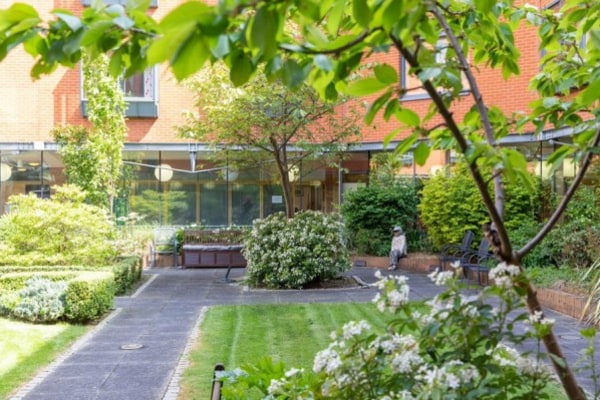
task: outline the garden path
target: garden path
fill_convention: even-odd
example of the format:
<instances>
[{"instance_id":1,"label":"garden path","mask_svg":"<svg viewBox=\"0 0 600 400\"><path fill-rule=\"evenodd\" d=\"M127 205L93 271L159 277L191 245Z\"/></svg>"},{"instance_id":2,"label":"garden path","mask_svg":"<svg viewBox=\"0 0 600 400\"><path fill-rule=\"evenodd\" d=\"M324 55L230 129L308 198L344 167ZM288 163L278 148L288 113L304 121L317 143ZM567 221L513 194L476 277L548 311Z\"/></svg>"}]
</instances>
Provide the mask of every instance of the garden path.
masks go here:
<instances>
[{"instance_id":1,"label":"garden path","mask_svg":"<svg viewBox=\"0 0 600 400\"><path fill-rule=\"evenodd\" d=\"M16 393L11 400L173 400L177 398L179 377L186 364L188 351L197 334L197 327L207 306L226 304L296 303L321 302L369 302L376 294L375 287L279 291L271 290L248 290L241 286L223 281L225 269L187 269L161 268L144 271L152 278L131 297L116 298L116 309L87 335L80 340L67 352ZM556 333L560 338L566 355L571 362L577 359L587 344L577 333L581 327L577 320L551 311L549 317L556 319ZM431 298L440 291L426 275L403 271L393 271L409 277L410 299ZM374 268L356 267L349 273L368 283L375 282ZM231 272L230 278L235 279L243 276L244 270L236 269ZM580 383L590 391L592 382L582 377Z\"/></svg>"}]
</instances>

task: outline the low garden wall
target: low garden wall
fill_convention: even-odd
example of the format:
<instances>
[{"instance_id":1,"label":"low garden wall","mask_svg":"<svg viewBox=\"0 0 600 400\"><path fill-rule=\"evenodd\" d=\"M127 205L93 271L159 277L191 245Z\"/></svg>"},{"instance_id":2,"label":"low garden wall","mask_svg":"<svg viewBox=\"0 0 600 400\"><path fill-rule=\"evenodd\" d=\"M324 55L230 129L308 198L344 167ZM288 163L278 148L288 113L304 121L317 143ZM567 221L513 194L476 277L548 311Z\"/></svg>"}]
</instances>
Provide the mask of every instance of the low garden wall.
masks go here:
<instances>
[{"instance_id":1,"label":"low garden wall","mask_svg":"<svg viewBox=\"0 0 600 400\"><path fill-rule=\"evenodd\" d=\"M566 292L560 290L544 288L537 288L538 299L542 305L544 307L575 318L580 319L587 300L585 296L576 295ZM433 270L431 267L439 264L437 255L422 253L413 253L400 260L399 269L413 272L424 273L429 273ZM377 268L387 268L389 265L389 257L384 257L353 255L352 260L354 265L359 266ZM482 283L488 284L487 272L482 272L481 277ZM470 280L477 282L477 276L469 276Z\"/></svg>"}]
</instances>

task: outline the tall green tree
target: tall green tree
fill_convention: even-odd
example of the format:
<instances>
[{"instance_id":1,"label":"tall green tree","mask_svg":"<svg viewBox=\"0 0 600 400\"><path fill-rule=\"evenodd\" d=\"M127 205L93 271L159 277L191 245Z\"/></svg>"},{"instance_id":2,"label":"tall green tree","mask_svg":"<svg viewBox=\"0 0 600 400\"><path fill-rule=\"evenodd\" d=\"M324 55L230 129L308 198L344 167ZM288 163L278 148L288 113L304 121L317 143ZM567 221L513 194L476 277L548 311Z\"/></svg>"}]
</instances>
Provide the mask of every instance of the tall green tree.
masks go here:
<instances>
[{"instance_id":1,"label":"tall green tree","mask_svg":"<svg viewBox=\"0 0 600 400\"><path fill-rule=\"evenodd\" d=\"M118 87L118 78L109 73L109 58L104 54L92 60L87 59L83 66L83 84L87 102L87 116L92 128L70 126L58 127L53 130L52 134L60 146L59 151L65 164L66 174L68 182L80 186L86 193L88 202L112 210L113 201L118 191L122 168L122 150L126 137L127 128L124 115L126 108L123 92Z\"/></svg>"},{"instance_id":2,"label":"tall green tree","mask_svg":"<svg viewBox=\"0 0 600 400\"><path fill-rule=\"evenodd\" d=\"M354 107L349 106L346 101L323 101L315 90L305 84L294 90L282 84L280 80L269 82L264 75L255 75L239 87L235 87L229 76L229 71L223 63L218 63L204 69L185 83L195 94L198 113L186 112L187 124L178 128L180 136L213 143L215 149L234 147L236 151L216 151L212 153L218 162L244 169L266 164L274 165L278 182L281 186L288 218L294 217L294 208L292 186L294 176L307 171L305 160L318 159L324 164L338 162L343 148L350 141L355 141L360 133L358 127L359 117ZM344 113L339 113L342 105Z\"/></svg>"},{"instance_id":3,"label":"tall green tree","mask_svg":"<svg viewBox=\"0 0 600 400\"><path fill-rule=\"evenodd\" d=\"M51 71L59 64L71 66L80 58L81 46L94 54L111 52L111 69L114 73L140 71L149 64L168 62L177 78L182 79L200 70L207 61L223 59L230 68L232 81L237 86L243 85L259 69L272 81L278 79L291 88L299 88L307 81L323 98L334 99L340 94L377 96L366 115L366 122L371 123L377 114L400 122L409 133L398 149L403 152L414 146L415 161L423 165L432 149L454 150L465 159L500 241L498 256L501 261L520 266L522 258L538 245L558 221L600 147L600 77L597 66L600 61L600 3L594 0L566 1L560 12L515 5L512 0L466 2L461 0L439 2L416 0L313 0L249 1L225 0L213 7L194 1L182 3L158 22L144 13L150 0L131 1L128 11L117 5L86 9L80 18L59 9L53 13L56 19L45 23L31 6L16 3L0 13L0 58L21 42L36 59L32 72L35 77ZM564 158L573 155L580 163L580 168L566 194L547 222L531 240L520 249L513 249L504 223L503 180L508 179L530 185L524 156L511 149L498 147L497 141L508 133L533 125L537 132L550 127L572 129L574 145L559 147L548 160L556 168ZM528 115L518 121L485 101L479 89L476 71L480 68L498 69L506 79L519 74L519 52L515 44L514 33L522 23L536 28L544 51L539 73L531 83L540 96ZM431 110L423 117L404 107L398 97L412 88L404 88L394 66L383 63L364 63L370 55L392 49L399 52L409 67L408 72L431 98ZM550 329L543 339L557 373L570 399L581 399L585 397L563 355L554 332ZM534 288L524 276L518 288L523 293L531 313L542 311ZM460 119L451 109L467 91L474 106ZM492 190L483 176L484 171L495 177ZM292 24L295 30L288 32L283 26Z\"/></svg>"}]
</instances>

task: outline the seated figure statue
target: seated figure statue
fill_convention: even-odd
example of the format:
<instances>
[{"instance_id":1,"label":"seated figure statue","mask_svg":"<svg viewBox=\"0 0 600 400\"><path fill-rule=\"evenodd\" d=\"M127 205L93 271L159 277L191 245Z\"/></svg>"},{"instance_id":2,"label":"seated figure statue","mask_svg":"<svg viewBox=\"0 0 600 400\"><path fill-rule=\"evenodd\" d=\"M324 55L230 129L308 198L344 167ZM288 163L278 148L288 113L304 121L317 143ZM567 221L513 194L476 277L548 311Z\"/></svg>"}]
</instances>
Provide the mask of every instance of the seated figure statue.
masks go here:
<instances>
[{"instance_id":1,"label":"seated figure statue","mask_svg":"<svg viewBox=\"0 0 600 400\"><path fill-rule=\"evenodd\" d=\"M403 232L401 226L395 226L393 229L393 236L391 244L390 261L389 270L396 270L400 259L407 256L407 248L406 237Z\"/></svg>"}]
</instances>

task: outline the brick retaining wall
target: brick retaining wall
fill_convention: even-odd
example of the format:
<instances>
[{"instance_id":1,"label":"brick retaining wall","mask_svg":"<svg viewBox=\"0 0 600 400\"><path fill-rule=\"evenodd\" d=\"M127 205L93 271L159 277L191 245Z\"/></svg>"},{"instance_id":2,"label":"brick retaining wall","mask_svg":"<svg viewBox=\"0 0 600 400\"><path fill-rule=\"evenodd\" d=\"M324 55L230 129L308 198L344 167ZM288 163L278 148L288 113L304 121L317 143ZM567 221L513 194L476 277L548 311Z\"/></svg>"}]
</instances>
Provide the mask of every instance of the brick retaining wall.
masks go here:
<instances>
[{"instance_id":1,"label":"brick retaining wall","mask_svg":"<svg viewBox=\"0 0 600 400\"><path fill-rule=\"evenodd\" d=\"M558 290L543 288L537 288L538 300L544 307L578 319L581 318L587 299L583 296L579 296ZM439 264L437 255L421 253L414 253L400 260L399 269L415 272L425 273L429 273L431 270L430 266ZM351 257L355 265L376 268L387 268L389 265L389 257L361 256L355 255ZM487 284L487 273L482 273L482 283ZM477 275L469 276L470 280L477 282Z\"/></svg>"}]
</instances>

